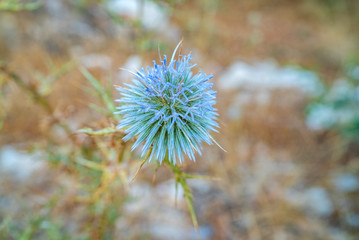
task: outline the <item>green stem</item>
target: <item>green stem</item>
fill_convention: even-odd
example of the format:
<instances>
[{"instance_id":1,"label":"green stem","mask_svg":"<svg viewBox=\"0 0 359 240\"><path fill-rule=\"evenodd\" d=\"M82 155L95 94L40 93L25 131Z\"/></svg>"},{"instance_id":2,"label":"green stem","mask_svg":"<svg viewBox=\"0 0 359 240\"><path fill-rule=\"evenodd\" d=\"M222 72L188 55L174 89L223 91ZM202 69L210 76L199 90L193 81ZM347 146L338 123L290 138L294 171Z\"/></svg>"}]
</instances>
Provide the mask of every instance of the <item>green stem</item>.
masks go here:
<instances>
[{"instance_id":1,"label":"green stem","mask_svg":"<svg viewBox=\"0 0 359 240\"><path fill-rule=\"evenodd\" d=\"M63 122L55 116L54 115L54 110L52 106L48 103L47 99L40 94L34 89L26 84L18 75L12 72L8 71L8 69L4 65L0 63L0 70L1 70L10 78L22 89L29 94L30 97L37 103L50 115L54 118L56 124L60 126L70 137L72 133L72 132L69 126Z\"/></svg>"},{"instance_id":2,"label":"green stem","mask_svg":"<svg viewBox=\"0 0 359 240\"><path fill-rule=\"evenodd\" d=\"M191 189L187 183L187 174L181 171L177 164L171 164L168 160L168 158L164 159L165 163L171 167L171 169L175 176L176 186L178 185L176 184L180 184L183 189L184 193L184 196L186 200L188 208L189 211L191 216L192 222L198 234L198 223L196 215L194 210L193 203L193 197Z\"/></svg>"},{"instance_id":3,"label":"green stem","mask_svg":"<svg viewBox=\"0 0 359 240\"><path fill-rule=\"evenodd\" d=\"M118 154L117 162L119 163L123 162L123 157L125 152L126 146L126 144L121 138L120 142L121 140L121 146L120 150Z\"/></svg>"}]
</instances>

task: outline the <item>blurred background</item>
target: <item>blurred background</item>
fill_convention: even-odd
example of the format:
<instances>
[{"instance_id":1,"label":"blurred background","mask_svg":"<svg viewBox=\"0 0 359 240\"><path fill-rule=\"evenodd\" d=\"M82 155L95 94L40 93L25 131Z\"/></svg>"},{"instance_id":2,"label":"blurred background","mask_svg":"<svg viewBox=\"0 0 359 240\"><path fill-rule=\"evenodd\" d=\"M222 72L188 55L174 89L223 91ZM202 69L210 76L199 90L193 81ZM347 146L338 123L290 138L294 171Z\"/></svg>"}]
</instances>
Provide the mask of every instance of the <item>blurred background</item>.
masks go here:
<instances>
[{"instance_id":1,"label":"blurred background","mask_svg":"<svg viewBox=\"0 0 359 240\"><path fill-rule=\"evenodd\" d=\"M198 239L251 239L333 239L338 240L359 239L359 0L308 0L296 1L274 0L111 0L0 0L0 239ZM188 160L181 168L184 172L209 176L211 180L192 179L188 183L192 189L194 208L199 222L198 235L193 226L181 188L176 189L173 175L168 168L151 163L143 166L134 181L130 182L142 162L137 151L130 153L131 144L120 141L123 134L114 128L118 119L113 115L114 101L119 95L112 86L130 82L132 75L118 68L135 70L159 60L159 53L169 55L183 37L182 54L191 53L200 70L213 75L214 88L218 91L217 105L220 115L220 132L213 135L227 152L215 146L205 146L204 154L194 164Z\"/></svg>"}]
</instances>

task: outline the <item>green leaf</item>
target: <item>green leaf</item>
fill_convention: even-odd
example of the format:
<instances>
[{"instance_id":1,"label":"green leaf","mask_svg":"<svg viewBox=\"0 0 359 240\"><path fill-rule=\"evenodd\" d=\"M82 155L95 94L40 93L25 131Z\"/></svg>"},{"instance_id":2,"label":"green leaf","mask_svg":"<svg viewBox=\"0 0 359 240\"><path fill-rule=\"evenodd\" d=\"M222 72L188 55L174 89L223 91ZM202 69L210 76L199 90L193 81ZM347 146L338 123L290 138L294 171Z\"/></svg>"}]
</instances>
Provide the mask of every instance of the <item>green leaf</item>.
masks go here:
<instances>
[{"instance_id":1,"label":"green leaf","mask_svg":"<svg viewBox=\"0 0 359 240\"><path fill-rule=\"evenodd\" d=\"M32 226L30 224L24 231L20 237L19 240L30 240L34 230Z\"/></svg>"},{"instance_id":2,"label":"green leaf","mask_svg":"<svg viewBox=\"0 0 359 240\"><path fill-rule=\"evenodd\" d=\"M106 90L94 76L88 71L84 68L80 68L81 73L82 73L91 84L97 91L101 99L105 105L108 109L112 116L116 110L115 106L112 100L110 95Z\"/></svg>"},{"instance_id":3,"label":"green leaf","mask_svg":"<svg viewBox=\"0 0 359 240\"><path fill-rule=\"evenodd\" d=\"M85 133L89 135L105 135L118 132L122 132L121 131L117 129L112 127L107 127L109 128L105 128L98 130L94 130L90 128L84 128L77 131L79 133Z\"/></svg>"},{"instance_id":4,"label":"green leaf","mask_svg":"<svg viewBox=\"0 0 359 240\"><path fill-rule=\"evenodd\" d=\"M195 175L191 174L183 173L183 176L187 179L195 179L210 180L220 180L219 178L209 177L211 176Z\"/></svg>"},{"instance_id":5,"label":"green leaf","mask_svg":"<svg viewBox=\"0 0 359 240\"><path fill-rule=\"evenodd\" d=\"M50 74L46 75L43 74L39 72L35 72L34 77L40 82L40 86L38 87L38 91L40 95L45 96L49 95L52 91L53 83L59 79L68 72L75 66L75 62L73 61L69 61L62 65L58 68L50 67Z\"/></svg>"},{"instance_id":6,"label":"green leaf","mask_svg":"<svg viewBox=\"0 0 359 240\"><path fill-rule=\"evenodd\" d=\"M104 167L101 165L92 161L91 161L84 159L78 159L75 161L79 164L92 169L102 171L104 170Z\"/></svg>"},{"instance_id":7,"label":"green leaf","mask_svg":"<svg viewBox=\"0 0 359 240\"><path fill-rule=\"evenodd\" d=\"M30 10L35 10L39 8L43 3L40 1L28 3L22 3L18 0L7 0L0 2L0 11L13 11Z\"/></svg>"},{"instance_id":8,"label":"green leaf","mask_svg":"<svg viewBox=\"0 0 359 240\"><path fill-rule=\"evenodd\" d=\"M100 113L104 115L109 115L109 111L108 113L107 109L103 108L91 103L89 106L91 108Z\"/></svg>"},{"instance_id":9,"label":"green leaf","mask_svg":"<svg viewBox=\"0 0 359 240\"><path fill-rule=\"evenodd\" d=\"M196 215L194 210L193 203L193 198L191 190L187 183L185 178L183 177L181 177L181 178L177 180L181 185L183 189L185 198L187 203L188 208L191 216L192 222L197 232L198 232L198 223Z\"/></svg>"},{"instance_id":10,"label":"green leaf","mask_svg":"<svg viewBox=\"0 0 359 240\"><path fill-rule=\"evenodd\" d=\"M12 221L11 217L7 216L9 217L7 217L4 219L2 221L0 225L0 232L7 228L7 227L11 222Z\"/></svg>"},{"instance_id":11,"label":"green leaf","mask_svg":"<svg viewBox=\"0 0 359 240\"><path fill-rule=\"evenodd\" d=\"M189 212L191 216L192 222L198 234L198 223L196 214L194 210L193 203L193 197L191 189L187 183L186 178L186 174L182 172L178 166L177 165L173 165L169 162L167 157L166 156L165 162L172 168L172 172L175 174L176 184L180 184L184 192L184 196L186 200Z\"/></svg>"}]
</instances>

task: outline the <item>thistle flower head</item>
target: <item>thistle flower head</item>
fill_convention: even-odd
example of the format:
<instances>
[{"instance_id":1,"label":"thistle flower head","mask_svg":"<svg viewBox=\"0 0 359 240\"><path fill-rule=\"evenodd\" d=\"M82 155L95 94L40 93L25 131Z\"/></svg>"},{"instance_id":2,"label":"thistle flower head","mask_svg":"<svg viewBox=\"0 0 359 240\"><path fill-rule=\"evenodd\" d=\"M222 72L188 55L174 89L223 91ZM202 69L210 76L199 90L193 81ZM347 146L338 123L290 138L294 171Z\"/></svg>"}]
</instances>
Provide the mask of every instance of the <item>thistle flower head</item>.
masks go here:
<instances>
[{"instance_id":1,"label":"thistle flower head","mask_svg":"<svg viewBox=\"0 0 359 240\"><path fill-rule=\"evenodd\" d=\"M124 128L126 134L123 140L127 141L137 136L137 139L132 147L132 150L136 148L143 143L142 152L142 157L148 152L149 160L156 159L161 163L167 155L169 161L173 164L177 164L177 159L181 164L186 154L191 160L195 161L194 152L201 154L201 146L202 140L210 145L214 141L210 134L211 130L216 131L217 123L215 122L217 114L216 109L212 107L215 104L216 92L212 90L213 83L208 82L213 76L207 75L201 71L194 75L191 69L197 65L190 65L191 55L181 56L176 60L174 58L176 51L175 49L171 61L168 61L166 55L159 65L154 61L153 67L142 68L141 70L135 73L131 84L125 84L126 88L117 88L121 93L122 97L116 101L122 103L117 113L123 115L118 128Z\"/></svg>"}]
</instances>

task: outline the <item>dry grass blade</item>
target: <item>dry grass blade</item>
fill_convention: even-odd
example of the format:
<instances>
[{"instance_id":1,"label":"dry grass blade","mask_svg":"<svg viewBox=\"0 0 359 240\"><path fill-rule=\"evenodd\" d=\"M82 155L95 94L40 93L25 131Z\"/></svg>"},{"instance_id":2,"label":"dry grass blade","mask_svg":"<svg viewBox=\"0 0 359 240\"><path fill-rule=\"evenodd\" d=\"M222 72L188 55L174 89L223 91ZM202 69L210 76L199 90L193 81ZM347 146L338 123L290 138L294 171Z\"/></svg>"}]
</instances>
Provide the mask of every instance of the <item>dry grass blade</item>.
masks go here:
<instances>
[{"instance_id":1,"label":"dry grass blade","mask_svg":"<svg viewBox=\"0 0 359 240\"><path fill-rule=\"evenodd\" d=\"M135 174L131 180L130 182L132 183L137 176L139 172L147 160L146 158L145 160L143 160L141 164L140 165L140 166L137 170Z\"/></svg>"}]
</instances>

